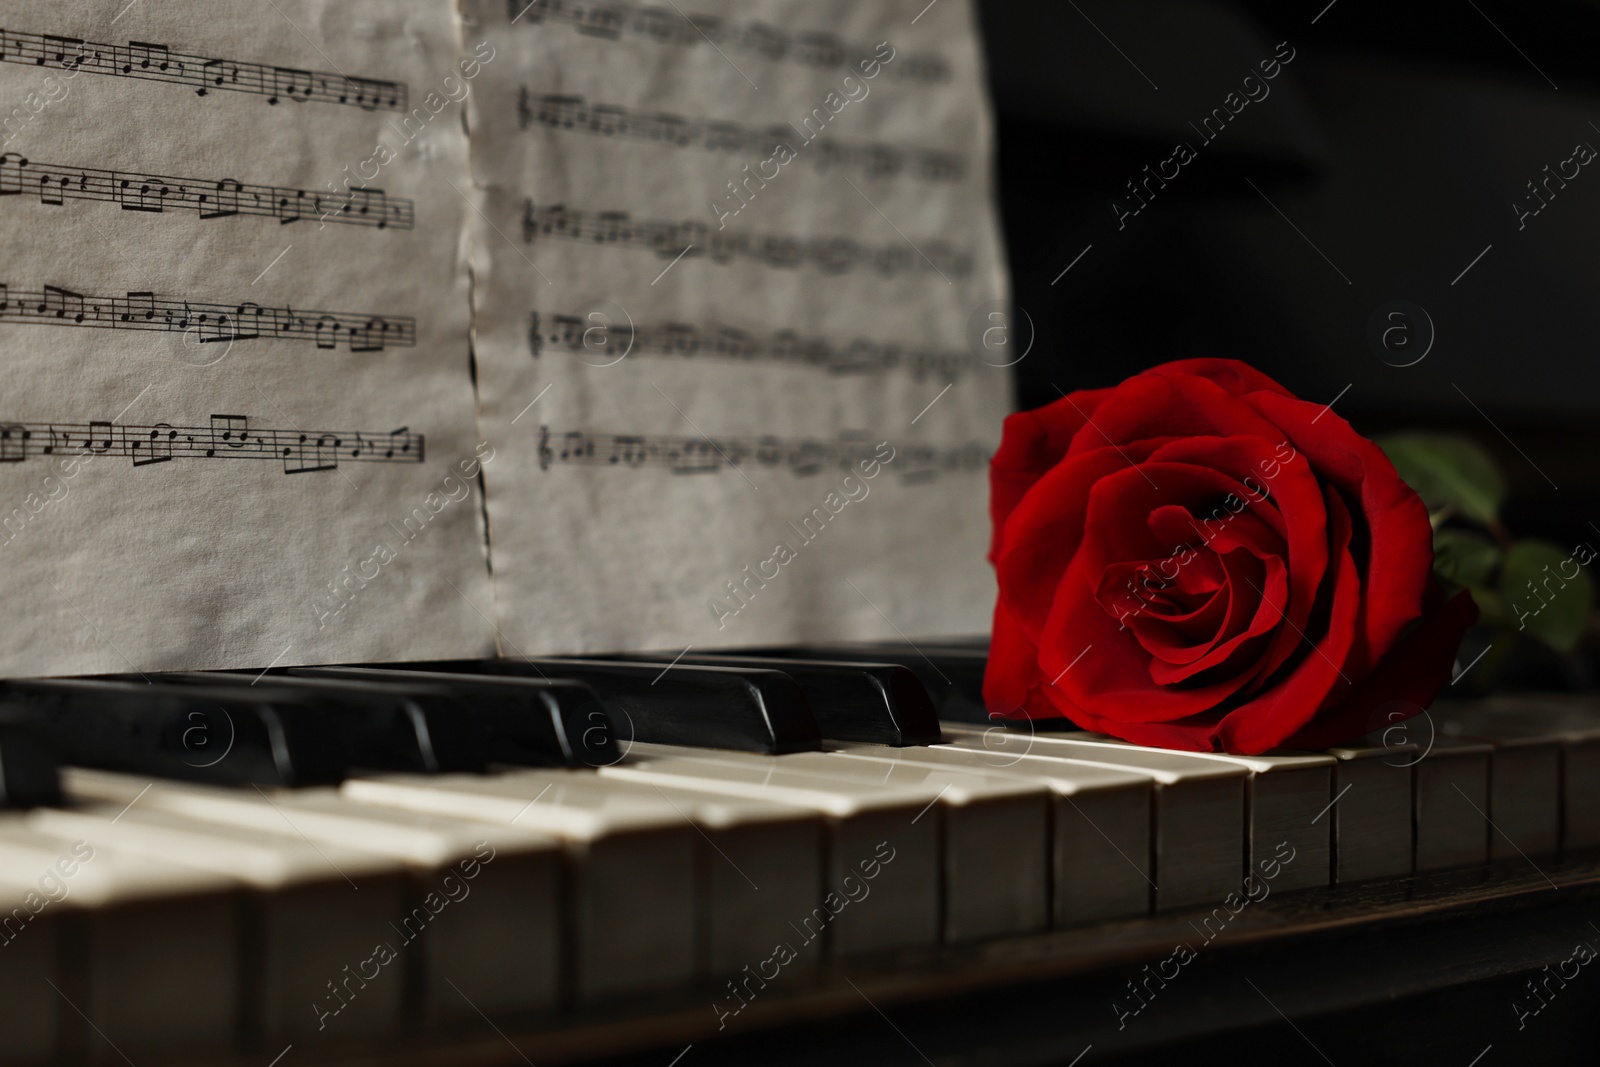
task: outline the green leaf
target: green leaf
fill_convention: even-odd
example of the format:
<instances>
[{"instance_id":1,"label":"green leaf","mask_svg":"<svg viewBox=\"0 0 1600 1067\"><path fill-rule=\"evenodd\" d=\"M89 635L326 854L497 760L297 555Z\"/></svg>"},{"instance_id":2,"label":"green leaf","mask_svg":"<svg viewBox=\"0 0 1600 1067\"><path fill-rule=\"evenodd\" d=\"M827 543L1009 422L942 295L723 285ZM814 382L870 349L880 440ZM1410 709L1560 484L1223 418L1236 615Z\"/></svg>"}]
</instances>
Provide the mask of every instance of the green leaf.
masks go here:
<instances>
[{"instance_id":1,"label":"green leaf","mask_svg":"<svg viewBox=\"0 0 1600 1067\"><path fill-rule=\"evenodd\" d=\"M1518 628L1559 651L1570 652L1580 638L1594 599L1590 577L1567 551L1549 542L1527 540L1516 543L1506 553L1499 586Z\"/></svg>"},{"instance_id":2,"label":"green leaf","mask_svg":"<svg viewBox=\"0 0 1600 1067\"><path fill-rule=\"evenodd\" d=\"M1480 624L1495 629L1509 629L1514 621L1503 597L1494 589L1486 587L1472 587L1470 591L1474 601L1480 610Z\"/></svg>"},{"instance_id":3,"label":"green leaf","mask_svg":"<svg viewBox=\"0 0 1600 1067\"><path fill-rule=\"evenodd\" d=\"M1438 531L1434 536L1434 570L1441 578L1462 586L1482 586L1487 584L1501 560L1500 548L1489 538L1475 532L1451 528Z\"/></svg>"},{"instance_id":4,"label":"green leaf","mask_svg":"<svg viewBox=\"0 0 1600 1067\"><path fill-rule=\"evenodd\" d=\"M1470 518L1486 525L1495 521L1506 494L1505 480L1491 456L1469 438L1449 434L1405 433L1390 435L1378 441L1404 481L1417 492L1431 510L1450 506Z\"/></svg>"}]
</instances>

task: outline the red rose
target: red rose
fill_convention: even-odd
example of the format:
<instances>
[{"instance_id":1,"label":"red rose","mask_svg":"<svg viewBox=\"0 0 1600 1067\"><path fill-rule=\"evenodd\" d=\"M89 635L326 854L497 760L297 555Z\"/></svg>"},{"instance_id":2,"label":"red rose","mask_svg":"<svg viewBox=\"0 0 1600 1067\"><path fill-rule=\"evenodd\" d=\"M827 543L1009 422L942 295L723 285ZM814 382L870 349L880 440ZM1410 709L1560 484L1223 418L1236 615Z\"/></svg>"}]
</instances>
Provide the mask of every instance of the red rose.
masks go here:
<instances>
[{"instance_id":1,"label":"red rose","mask_svg":"<svg viewBox=\"0 0 1600 1067\"><path fill-rule=\"evenodd\" d=\"M1379 448L1322 405L1299 400L1273 380L1238 361L1201 359L1164 364L1108 389L1080 391L1040 409L1010 416L991 468L992 560L1000 585L984 692L987 705L998 717L1060 719L1144 745L1252 754L1279 747L1325 748L1375 728L1379 709L1399 699L1424 708L1450 677L1454 654L1478 610L1465 592L1447 601L1431 572L1432 540L1427 510Z\"/></svg>"}]
</instances>

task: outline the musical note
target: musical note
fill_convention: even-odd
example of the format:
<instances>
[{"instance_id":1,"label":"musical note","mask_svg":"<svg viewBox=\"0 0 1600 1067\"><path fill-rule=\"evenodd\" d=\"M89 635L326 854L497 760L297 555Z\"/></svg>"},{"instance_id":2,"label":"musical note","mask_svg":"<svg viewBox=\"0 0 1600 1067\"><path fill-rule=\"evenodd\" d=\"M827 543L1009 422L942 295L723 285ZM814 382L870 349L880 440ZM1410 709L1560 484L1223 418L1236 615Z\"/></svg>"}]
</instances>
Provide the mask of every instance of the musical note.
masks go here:
<instances>
[{"instance_id":1,"label":"musical note","mask_svg":"<svg viewBox=\"0 0 1600 1067\"><path fill-rule=\"evenodd\" d=\"M625 30L659 45L695 47L708 39L716 48L752 51L771 61L788 60L810 66L854 66L875 53L872 45L847 45L833 34L820 32L789 33L761 22L735 24L713 16L605 0L544 0L531 6L526 0L507 0L507 21L524 25L541 25L547 20L568 24L581 34L617 41ZM941 55L931 53L904 57L880 68L894 77L940 83L951 78L951 68Z\"/></svg>"},{"instance_id":2,"label":"musical note","mask_svg":"<svg viewBox=\"0 0 1600 1067\"><path fill-rule=\"evenodd\" d=\"M134 467L151 465L156 463L169 462L173 459L173 446L178 432L169 424L161 423L149 429L148 433L141 432L127 437ZM143 447L143 455L139 452Z\"/></svg>"},{"instance_id":3,"label":"musical note","mask_svg":"<svg viewBox=\"0 0 1600 1067\"><path fill-rule=\"evenodd\" d=\"M829 467L853 471L861 462L880 457L879 445L860 432L844 432L831 441L811 438L786 439L770 435L757 437L649 434L625 434L577 430L559 433L561 448L555 449L550 442L557 432L541 425L539 443L539 469L547 471L558 465L598 465L629 468L664 467L672 474L709 474L739 466L752 457L766 469L785 469L795 477L813 477ZM953 446L901 445L895 463L903 481L913 485L946 474L980 474L986 470L991 451L988 446L973 442Z\"/></svg>"},{"instance_id":4,"label":"musical note","mask_svg":"<svg viewBox=\"0 0 1600 1067\"><path fill-rule=\"evenodd\" d=\"M236 216L240 213L240 195L244 189L242 183L232 179L222 179L216 183L212 193L196 193L196 207L200 219L205 220Z\"/></svg>"},{"instance_id":5,"label":"musical note","mask_svg":"<svg viewBox=\"0 0 1600 1067\"><path fill-rule=\"evenodd\" d=\"M11 322L183 333L195 328L200 342L253 340L265 337L280 340L313 340L319 349L333 349L343 340L354 352L378 352L390 347L415 347L416 321L408 317L321 311L296 312L291 307L265 309L255 303L220 304L162 297L150 291L129 292L118 298L94 297L49 284L38 290L14 289L0 282L0 323Z\"/></svg>"},{"instance_id":6,"label":"musical note","mask_svg":"<svg viewBox=\"0 0 1600 1067\"><path fill-rule=\"evenodd\" d=\"M704 131L703 143L705 148L712 151L737 151L743 149L748 141L756 135L747 134L745 130L733 123L716 121L708 121L701 124Z\"/></svg>"},{"instance_id":7,"label":"musical note","mask_svg":"<svg viewBox=\"0 0 1600 1067\"><path fill-rule=\"evenodd\" d=\"M758 53L771 60L782 60L788 52L789 42L787 35L781 30L760 22L752 22L744 29L742 37L743 46L747 49Z\"/></svg>"},{"instance_id":8,"label":"musical note","mask_svg":"<svg viewBox=\"0 0 1600 1067\"><path fill-rule=\"evenodd\" d=\"M882 246L865 246L845 236L805 239L784 235L748 235L724 229L708 231L704 222L631 221L628 212L569 210L564 204L539 208L528 198L523 216L523 240L530 244L544 236L650 249L668 260L683 253L699 255L706 250L715 262L727 263L738 257L749 257L775 268L813 267L832 273L842 273L869 266L884 275L926 270L936 272L945 280L970 274L973 262L971 253L951 248L945 241L926 239L915 242L920 255L901 241Z\"/></svg>"},{"instance_id":9,"label":"musical note","mask_svg":"<svg viewBox=\"0 0 1600 1067\"><path fill-rule=\"evenodd\" d=\"M409 109L407 86L398 82L309 71L176 52L167 44L130 41L124 46L89 42L76 38L16 31L0 31L0 62L25 63L134 79L179 84L193 88L198 96L207 97L214 91L242 92L266 97L274 105L284 96L297 102L316 102L357 107L368 111L380 109L404 112Z\"/></svg>"},{"instance_id":10,"label":"musical note","mask_svg":"<svg viewBox=\"0 0 1600 1067\"><path fill-rule=\"evenodd\" d=\"M385 459L406 458L410 457L414 448L417 462L423 462L423 437L411 433L408 427L401 427L389 433L389 445L384 455Z\"/></svg>"},{"instance_id":11,"label":"musical note","mask_svg":"<svg viewBox=\"0 0 1600 1067\"><path fill-rule=\"evenodd\" d=\"M47 174L40 174L39 179L39 200L42 205L53 206L63 206L66 195L66 181Z\"/></svg>"},{"instance_id":12,"label":"musical note","mask_svg":"<svg viewBox=\"0 0 1600 1067\"><path fill-rule=\"evenodd\" d=\"M31 435L25 427L19 424L0 425L0 463L20 463L26 459L27 441Z\"/></svg>"},{"instance_id":13,"label":"musical note","mask_svg":"<svg viewBox=\"0 0 1600 1067\"><path fill-rule=\"evenodd\" d=\"M958 180L965 173L965 161L963 157L952 153L931 151L920 153L917 158L917 175L928 180L939 181Z\"/></svg>"},{"instance_id":14,"label":"musical note","mask_svg":"<svg viewBox=\"0 0 1600 1067\"><path fill-rule=\"evenodd\" d=\"M4 153L0 158L0 196L20 195L23 191L24 177L29 161L18 153Z\"/></svg>"},{"instance_id":15,"label":"musical note","mask_svg":"<svg viewBox=\"0 0 1600 1067\"><path fill-rule=\"evenodd\" d=\"M115 183L119 205L123 210L153 213L164 213L167 198L174 194L174 187L161 178L133 178L125 177ZM180 188L176 190L180 195L184 192Z\"/></svg>"},{"instance_id":16,"label":"musical note","mask_svg":"<svg viewBox=\"0 0 1600 1067\"><path fill-rule=\"evenodd\" d=\"M787 463L793 473L799 476L813 475L820 472L829 456L827 447L820 442L809 440L805 440L791 445L788 450Z\"/></svg>"},{"instance_id":17,"label":"musical note","mask_svg":"<svg viewBox=\"0 0 1600 1067\"><path fill-rule=\"evenodd\" d=\"M370 111L382 108L394 109L400 98L398 94L401 88L397 83L359 77L343 79L344 88L338 97L338 103L353 103L359 108Z\"/></svg>"},{"instance_id":18,"label":"musical note","mask_svg":"<svg viewBox=\"0 0 1600 1067\"><path fill-rule=\"evenodd\" d=\"M246 184L233 179L216 180L138 174L30 160L16 153L0 154L0 196L17 195L36 188L43 203L55 206L68 199L118 204L123 210L163 214L167 209L195 211L202 221L238 216L271 217L287 223L315 217L321 222L379 228L411 229L414 224L414 204L411 200L391 199L380 189L351 189L349 195L334 198L332 208L313 190Z\"/></svg>"},{"instance_id":19,"label":"musical note","mask_svg":"<svg viewBox=\"0 0 1600 1067\"><path fill-rule=\"evenodd\" d=\"M598 225L591 234L595 240L606 243L629 240L632 236L632 231L627 225L629 218L628 212L612 211L603 211L598 214Z\"/></svg>"},{"instance_id":20,"label":"musical note","mask_svg":"<svg viewBox=\"0 0 1600 1067\"><path fill-rule=\"evenodd\" d=\"M212 415L209 427L177 426L162 421L153 425L123 425L107 420L93 420L87 423L46 423L0 422L0 463L21 463L33 456L76 455L108 455L128 458L135 468L171 462L178 459L249 459L282 461L285 473L302 473L335 469L342 458L356 462L423 463L425 450L424 436L403 427L387 434L370 432L264 430L252 428L248 415ZM386 440L386 448L372 446L373 440ZM350 441L360 442L355 448L347 448Z\"/></svg>"},{"instance_id":21,"label":"musical note","mask_svg":"<svg viewBox=\"0 0 1600 1067\"><path fill-rule=\"evenodd\" d=\"M670 470L676 474L715 473L723 467L723 456L709 439L698 438L684 441L673 453L669 461ZM728 455L729 465L737 466L742 455ZM740 449L741 454L746 450Z\"/></svg>"},{"instance_id":22,"label":"musical note","mask_svg":"<svg viewBox=\"0 0 1600 1067\"><path fill-rule=\"evenodd\" d=\"M218 88L237 88L240 80L240 69L237 63L220 59L212 59L204 62L201 68L203 81ZM198 91L198 95L206 96L210 89L204 83Z\"/></svg>"},{"instance_id":23,"label":"musical note","mask_svg":"<svg viewBox=\"0 0 1600 1067\"><path fill-rule=\"evenodd\" d=\"M675 43L680 35L687 30L679 16L673 11L657 8L636 8L633 13L629 28L635 32L644 34L660 44Z\"/></svg>"},{"instance_id":24,"label":"musical note","mask_svg":"<svg viewBox=\"0 0 1600 1067\"><path fill-rule=\"evenodd\" d=\"M86 299L84 295L63 288L45 285L38 307L39 314L49 316L78 325L84 324L86 317Z\"/></svg>"},{"instance_id":25,"label":"musical note","mask_svg":"<svg viewBox=\"0 0 1600 1067\"><path fill-rule=\"evenodd\" d=\"M367 322L365 326L351 332L350 343L351 351L360 353L384 351L385 340L390 328L389 324L385 319L375 317Z\"/></svg>"},{"instance_id":26,"label":"musical note","mask_svg":"<svg viewBox=\"0 0 1600 1067\"><path fill-rule=\"evenodd\" d=\"M88 428L86 446L91 453L103 454L111 451L116 441L118 431L112 422L106 421L90 421Z\"/></svg>"},{"instance_id":27,"label":"musical note","mask_svg":"<svg viewBox=\"0 0 1600 1067\"><path fill-rule=\"evenodd\" d=\"M615 464L620 460L630 466L641 466L648 458L648 440L643 435L613 435L611 440L613 447L608 462Z\"/></svg>"},{"instance_id":28,"label":"musical note","mask_svg":"<svg viewBox=\"0 0 1600 1067\"><path fill-rule=\"evenodd\" d=\"M289 68L273 67L270 73L271 92L266 103L276 106L284 96L296 102L307 102L311 98L313 75L311 71Z\"/></svg>"},{"instance_id":29,"label":"musical note","mask_svg":"<svg viewBox=\"0 0 1600 1067\"><path fill-rule=\"evenodd\" d=\"M870 179L887 179L903 174L923 180L944 182L959 181L966 173L966 160L957 154L922 148L901 148L879 143L821 140L813 147L788 127L758 129L720 120L694 119L666 113L634 111L611 104L589 105L581 95L534 95L526 85L519 90L519 122L525 130L535 123L549 128L605 136L624 136L711 151L736 152L755 146L776 157L778 144L789 145L792 158L808 162L823 172L847 165Z\"/></svg>"},{"instance_id":30,"label":"musical note","mask_svg":"<svg viewBox=\"0 0 1600 1067\"><path fill-rule=\"evenodd\" d=\"M310 434L300 433L297 438L283 453L285 474L317 472L337 469L339 463L338 452L342 439L336 434ZM351 458L360 458L358 454Z\"/></svg>"},{"instance_id":31,"label":"musical note","mask_svg":"<svg viewBox=\"0 0 1600 1067\"><path fill-rule=\"evenodd\" d=\"M259 305L250 302L240 303L236 309L232 327L233 340L253 340L261 337L261 321L264 311Z\"/></svg>"},{"instance_id":32,"label":"musical note","mask_svg":"<svg viewBox=\"0 0 1600 1067\"><path fill-rule=\"evenodd\" d=\"M575 23L579 33L614 40L620 37L623 27L623 14L621 5L603 4L596 3L588 6L584 12L584 16Z\"/></svg>"},{"instance_id":33,"label":"musical note","mask_svg":"<svg viewBox=\"0 0 1600 1067\"><path fill-rule=\"evenodd\" d=\"M306 190L289 191L281 190L274 203L274 212L280 223L286 225L310 217L314 212L315 196L309 196Z\"/></svg>"},{"instance_id":34,"label":"musical note","mask_svg":"<svg viewBox=\"0 0 1600 1067\"><path fill-rule=\"evenodd\" d=\"M636 324L631 331L631 354L683 358L701 357L743 362L758 361L805 367L837 375L866 374L905 371L918 381L934 376L953 381L977 367L977 358L969 352L858 337L842 343L781 329L763 337L725 324L710 324L703 330L690 324L668 322L660 325ZM581 354L587 350L584 343L584 320L578 316L557 314L546 316L537 311L530 312L529 353L539 358L547 347Z\"/></svg>"},{"instance_id":35,"label":"musical note","mask_svg":"<svg viewBox=\"0 0 1600 1067\"><path fill-rule=\"evenodd\" d=\"M82 66L88 54L88 45L84 40L56 35L43 35L35 38L34 35L11 33L12 40L20 46L19 52L25 51L28 45L36 41L40 50L33 58L36 65L42 66L55 65L69 70ZM23 61L20 55L16 61Z\"/></svg>"},{"instance_id":36,"label":"musical note","mask_svg":"<svg viewBox=\"0 0 1600 1067\"><path fill-rule=\"evenodd\" d=\"M149 72L153 67L158 72L164 73L172 67L171 50L167 45L136 42L130 41L126 51L128 59L122 69L124 74L132 74L136 68ZM182 71L183 65L179 60L176 69Z\"/></svg>"},{"instance_id":37,"label":"musical note","mask_svg":"<svg viewBox=\"0 0 1600 1067\"><path fill-rule=\"evenodd\" d=\"M338 334L342 325L336 317L330 314L323 314L316 320L314 338L316 345L319 349L334 349L338 343ZM352 331L352 350L355 350L354 331Z\"/></svg>"},{"instance_id":38,"label":"musical note","mask_svg":"<svg viewBox=\"0 0 1600 1067\"><path fill-rule=\"evenodd\" d=\"M563 436L563 447L559 457L562 461L592 459L594 450L592 441L589 436L581 431L570 431Z\"/></svg>"}]
</instances>

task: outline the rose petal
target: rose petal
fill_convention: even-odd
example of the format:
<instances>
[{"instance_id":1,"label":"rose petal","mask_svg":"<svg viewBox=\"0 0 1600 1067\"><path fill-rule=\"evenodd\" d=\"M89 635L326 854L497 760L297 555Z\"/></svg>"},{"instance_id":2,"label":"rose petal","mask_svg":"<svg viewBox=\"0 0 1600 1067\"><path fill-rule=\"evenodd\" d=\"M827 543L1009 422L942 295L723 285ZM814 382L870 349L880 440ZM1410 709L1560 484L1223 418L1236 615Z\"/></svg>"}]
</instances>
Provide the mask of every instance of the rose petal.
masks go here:
<instances>
[{"instance_id":1,"label":"rose petal","mask_svg":"<svg viewBox=\"0 0 1600 1067\"><path fill-rule=\"evenodd\" d=\"M1351 530L1347 512L1329 505L1336 522L1330 532L1330 582L1321 599L1326 600L1326 622L1299 634L1301 645L1296 647L1287 676L1275 677L1248 702L1228 712L1217 725L1216 742L1224 751L1252 754L1280 746L1285 739L1335 698L1334 693L1346 694L1357 679L1344 671L1352 648L1363 595L1359 571L1349 549Z\"/></svg>"},{"instance_id":2,"label":"rose petal","mask_svg":"<svg viewBox=\"0 0 1600 1067\"><path fill-rule=\"evenodd\" d=\"M1108 442L1124 443L1162 437L1169 438L1253 436L1275 442L1283 438L1280 430L1245 399L1235 398L1219 385L1204 378L1163 376L1149 373L1132 378L1102 399L1093 416L1075 435L1067 455L1108 446ZM1251 397L1272 395L1250 393Z\"/></svg>"},{"instance_id":3,"label":"rose petal","mask_svg":"<svg viewBox=\"0 0 1600 1067\"><path fill-rule=\"evenodd\" d=\"M1004 716L1014 715L1028 703L1030 693L1040 680L1036 648L1014 620L1002 599L997 603L992 624L990 652L986 667L983 685L983 695L986 707L994 714Z\"/></svg>"},{"instance_id":4,"label":"rose petal","mask_svg":"<svg viewBox=\"0 0 1600 1067\"><path fill-rule=\"evenodd\" d=\"M998 531L1023 495L1064 457L1073 436L1111 389L1075 392L1070 397L1038 409L1011 414L1004 422L1001 443L990 463L991 488L990 511L993 528ZM997 546L991 545L991 560Z\"/></svg>"},{"instance_id":5,"label":"rose petal","mask_svg":"<svg viewBox=\"0 0 1600 1067\"><path fill-rule=\"evenodd\" d=\"M1289 591L1279 602L1285 613L1287 628L1270 653L1267 674L1283 663L1296 643L1294 628L1304 629L1327 565L1326 513L1322 487L1308 462L1283 462L1279 458L1285 439L1282 435L1270 440L1259 436L1239 436L1222 439L1204 438L1165 446L1152 454L1151 461L1168 457L1196 462L1208 456L1239 479L1241 485L1231 491L1244 511L1268 520L1283 537L1284 547L1273 550L1288 559ZM1219 524L1203 520L1200 525L1209 538ZM1230 516L1231 508L1225 508L1224 525Z\"/></svg>"},{"instance_id":6,"label":"rose petal","mask_svg":"<svg viewBox=\"0 0 1600 1067\"><path fill-rule=\"evenodd\" d=\"M1308 458L1316 471L1357 501L1369 535L1364 574L1368 600L1363 616L1364 645L1379 657L1395 642L1403 628L1420 615L1423 595L1431 579L1432 531L1424 502L1402 479L1379 447L1356 434L1343 419L1315 404L1274 395L1254 394L1248 401L1281 425L1294 447Z\"/></svg>"},{"instance_id":7,"label":"rose petal","mask_svg":"<svg viewBox=\"0 0 1600 1067\"><path fill-rule=\"evenodd\" d=\"M1183 665L1173 661L1151 663L1151 677L1157 684L1171 685L1187 681L1205 671L1231 669L1237 673L1249 673L1260 654L1256 640L1277 630L1282 624L1282 617L1271 605L1286 598L1288 584L1286 569L1281 559L1273 557L1263 560L1243 550L1228 553L1225 565L1229 569L1230 611L1220 631L1200 656Z\"/></svg>"},{"instance_id":8,"label":"rose petal","mask_svg":"<svg viewBox=\"0 0 1600 1067\"><path fill-rule=\"evenodd\" d=\"M1294 395L1270 377L1241 361L1229 359L1197 358L1170 362L1150 369L1143 373L1148 375L1191 376L1204 378L1218 384L1233 396L1242 396L1252 392L1265 391L1288 396Z\"/></svg>"},{"instance_id":9,"label":"rose petal","mask_svg":"<svg viewBox=\"0 0 1600 1067\"><path fill-rule=\"evenodd\" d=\"M1105 449L1067 460L1044 476L1021 500L996 536L993 558L1002 600L1006 602L1020 627L1036 645L1059 586L1081 540L1090 487L1110 473L1127 468L1127 462L1115 450Z\"/></svg>"},{"instance_id":10,"label":"rose petal","mask_svg":"<svg viewBox=\"0 0 1600 1067\"><path fill-rule=\"evenodd\" d=\"M1437 610L1428 613L1415 628L1406 633L1367 676L1336 706L1326 709L1283 742L1295 748L1322 749L1348 741L1373 729L1378 711L1392 702L1404 702L1425 709L1451 678L1455 656L1468 629L1477 621L1479 612L1468 591L1462 590Z\"/></svg>"},{"instance_id":11,"label":"rose petal","mask_svg":"<svg viewBox=\"0 0 1600 1067\"><path fill-rule=\"evenodd\" d=\"M1185 718L1215 706L1248 680L1248 674L1203 686L1163 688L1152 683L1148 666L1150 657L1131 632L1103 610L1093 598L1093 589L1081 575L1082 557L1078 557L1063 578L1054 607L1046 621L1039 643L1038 665L1044 680L1040 689L1053 704L1094 709L1095 713L1135 721L1163 721Z\"/></svg>"}]
</instances>

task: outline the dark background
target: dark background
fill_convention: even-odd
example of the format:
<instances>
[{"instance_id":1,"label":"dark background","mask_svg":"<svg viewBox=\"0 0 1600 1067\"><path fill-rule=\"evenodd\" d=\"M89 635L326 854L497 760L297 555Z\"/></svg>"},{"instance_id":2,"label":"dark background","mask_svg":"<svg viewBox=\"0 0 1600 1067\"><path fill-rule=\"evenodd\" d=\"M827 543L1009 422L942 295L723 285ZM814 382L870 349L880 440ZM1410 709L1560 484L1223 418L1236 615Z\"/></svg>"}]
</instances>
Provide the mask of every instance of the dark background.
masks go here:
<instances>
[{"instance_id":1,"label":"dark background","mask_svg":"<svg viewBox=\"0 0 1600 1067\"><path fill-rule=\"evenodd\" d=\"M980 7L999 131L998 188L1016 305L1034 324L1035 348L1016 368L1019 406L1036 407L1074 389L1109 385L1163 360L1224 355L1252 363L1306 399L1337 402L1334 410L1369 435L1396 428L1448 428L1471 434L1498 457L1512 487L1507 523L1516 534L1600 542L1600 364L1593 356L1600 319L1593 296L1600 281L1600 165L1586 166L1520 228L1514 204L1538 207L1526 186L1569 158L1579 143L1600 145L1600 3L1461 0L1378 4L1354 0L1235 3L1168 0L982 0ZM1294 59L1208 142L1193 130L1274 55L1283 41ZM1112 202L1137 207L1126 186L1169 157L1180 140L1196 148L1196 157L1120 226ZM1426 346L1428 324L1401 318L1391 349L1369 342L1369 320L1396 299L1424 308L1435 335L1422 361L1398 368Z\"/></svg>"}]
</instances>

